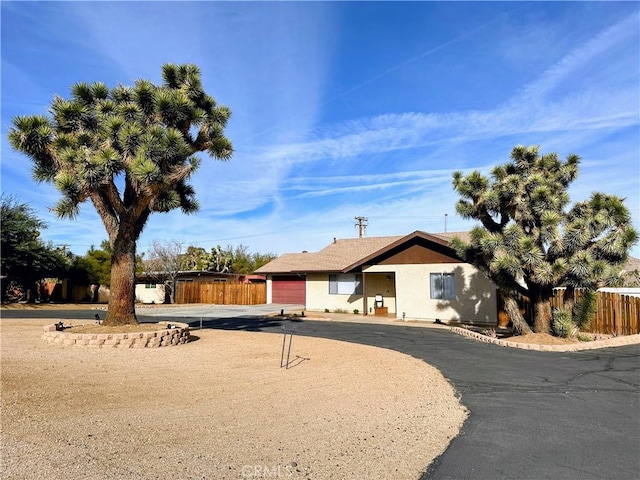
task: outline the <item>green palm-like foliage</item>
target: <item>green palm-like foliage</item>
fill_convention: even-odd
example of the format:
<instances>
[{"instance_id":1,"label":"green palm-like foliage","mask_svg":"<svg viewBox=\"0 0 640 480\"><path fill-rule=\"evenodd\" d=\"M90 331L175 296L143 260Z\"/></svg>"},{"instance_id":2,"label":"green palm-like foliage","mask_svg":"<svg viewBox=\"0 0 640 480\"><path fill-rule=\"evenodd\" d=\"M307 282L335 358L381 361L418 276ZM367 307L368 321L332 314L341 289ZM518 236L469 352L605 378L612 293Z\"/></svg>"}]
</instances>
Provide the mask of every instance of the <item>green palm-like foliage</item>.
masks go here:
<instances>
[{"instance_id":1,"label":"green palm-like foliage","mask_svg":"<svg viewBox=\"0 0 640 480\"><path fill-rule=\"evenodd\" d=\"M135 252L135 244L150 214L154 212L166 212L179 208L186 213L194 212L198 206L193 187L187 182L200 164L194 154L204 152L219 160L228 160L234 152L231 143L223 133L231 114L227 107L217 105L214 99L203 90L199 68L194 65L165 64L162 69L163 84L157 85L147 80L137 80L134 86L119 85L111 89L101 82L90 84L81 82L72 86L69 100L55 95L50 107L50 116L16 116L9 130L9 141L14 148L28 156L33 163L33 178L38 182L52 183L62 196L53 209L59 217L76 218L81 204L90 199L105 224L114 255Z\"/></svg>"},{"instance_id":2,"label":"green palm-like foliage","mask_svg":"<svg viewBox=\"0 0 640 480\"><path fill-rule=\"evenodd\" d=\"M540 155L537 147L516 146L511 153L511 162L495 167L488 178L476 171L465 176L460 172L453 173L453 185L461 197L456 206L457 212L464 218L480 220L481 225L472 230L469 245L457 239L453 244L460 256L488 275L496 284L502 293L510 295L519 294L528 298L534 305L536 331L549 332L551 316L550 301L554 287L581 288L595 290L618 272L627 258L630 247L638 241L638 233L633 229L629 212L622 199L608 194L594 193L589 200L577 203L569 209L568 187L578 176L579 156L571 155L562 162L555 153Z\"/></svg>"}]
</instances>

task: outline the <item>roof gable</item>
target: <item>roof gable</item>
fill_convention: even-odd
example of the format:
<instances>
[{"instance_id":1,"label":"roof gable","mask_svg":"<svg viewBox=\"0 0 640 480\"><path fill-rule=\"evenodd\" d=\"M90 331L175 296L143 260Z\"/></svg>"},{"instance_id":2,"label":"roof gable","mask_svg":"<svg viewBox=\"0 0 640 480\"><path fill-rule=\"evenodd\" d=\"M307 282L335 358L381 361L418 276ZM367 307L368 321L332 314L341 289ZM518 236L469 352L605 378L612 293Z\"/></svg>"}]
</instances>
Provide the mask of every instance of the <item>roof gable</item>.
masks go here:
<instances>
[{"instance_id":1,"label":"roof gable","mask_svg":"<svg viewBox=\"0 0 640 480\"><path fill-rule=\"evenodd\" d=\"M450 245L450 240L456 237L464 238L466 232L446 234L431 234L421 231L416 231L403 237L368 256L361 259L348 267L347 271L362 267L367 264L399 264L454 263L462 262Z\"/></svg>"}]
</instances>

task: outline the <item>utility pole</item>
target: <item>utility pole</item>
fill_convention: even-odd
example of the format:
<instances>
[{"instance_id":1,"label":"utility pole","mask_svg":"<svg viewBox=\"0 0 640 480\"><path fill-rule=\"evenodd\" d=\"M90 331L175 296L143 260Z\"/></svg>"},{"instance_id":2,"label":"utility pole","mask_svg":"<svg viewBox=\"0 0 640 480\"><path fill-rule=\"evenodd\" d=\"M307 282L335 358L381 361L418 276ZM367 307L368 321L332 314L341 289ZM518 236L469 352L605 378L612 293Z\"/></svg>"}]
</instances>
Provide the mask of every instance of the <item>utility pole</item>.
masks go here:
<instances>
[{"instance_id":1,"label":"utility pole","mask_svg":"<svg viewBox=\"0 0 640 480\"><path fill-rule=\"evenodd\" d=\"M368 220L368 218L359 216L358 216L354 219L358 222L354 225L359 228L358 229L359 233L359 238L362 238L366 229Z\"/></svg>"}]
</instances>

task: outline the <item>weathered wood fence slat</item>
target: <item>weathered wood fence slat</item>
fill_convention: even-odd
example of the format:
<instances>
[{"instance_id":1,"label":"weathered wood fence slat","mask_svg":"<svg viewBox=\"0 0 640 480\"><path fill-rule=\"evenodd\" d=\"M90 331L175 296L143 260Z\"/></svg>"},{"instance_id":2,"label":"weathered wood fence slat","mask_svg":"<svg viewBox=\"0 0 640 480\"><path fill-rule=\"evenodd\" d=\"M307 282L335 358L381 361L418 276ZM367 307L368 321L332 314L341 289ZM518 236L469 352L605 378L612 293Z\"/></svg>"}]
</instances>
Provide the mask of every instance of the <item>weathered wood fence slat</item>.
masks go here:
<instances>
[{"instance_id":1,"label":"weathered wood fence slat","mask_svg":"<svg viewBox=\"0 0 640 480\"><path fill-rule=\"evenodd\" d=\"M179 282L176 291L176 304L200 303L224 305L253 305L266 303L266 283L253 283L247 284L243 283L223 282Z\"/></svg>"},{"instance_id":2,"label":"weathered wood fence slat","mask_svg":"<svg viewBox=\"0 0 640 480\"><path fill-rule=\"evenodd\" d=\"M627 335L640 333L640 297L610 292L602 292L600 291L596 293L597 303L596 314L589 327L583 330L587 332L605 334ZM558 289L551 301L552 308L558 308L563 305L564 297L564 290ZM533 318L533 311L527 299L523 298L520 304L525 318ZM580 290L575 290L575 302L581 301L583 295Z\"/></svg>"}]
</instances>

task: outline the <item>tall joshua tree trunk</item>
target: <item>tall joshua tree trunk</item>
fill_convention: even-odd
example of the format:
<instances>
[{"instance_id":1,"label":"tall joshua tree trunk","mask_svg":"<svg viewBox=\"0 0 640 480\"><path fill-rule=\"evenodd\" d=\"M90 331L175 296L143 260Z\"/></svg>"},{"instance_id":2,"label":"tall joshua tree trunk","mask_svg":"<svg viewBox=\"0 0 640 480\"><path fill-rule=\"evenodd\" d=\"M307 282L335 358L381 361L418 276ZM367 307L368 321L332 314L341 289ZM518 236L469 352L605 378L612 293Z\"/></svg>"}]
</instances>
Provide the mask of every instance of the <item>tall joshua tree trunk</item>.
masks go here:
<instances>
[{"instance_id":1,"label":"tall joshua tree trunk","mask_svg":"<svg viewBox=\"0 0 640 480\"><path fill-rule=\"evenodd\" d=\"M150 210L143 205L141 197L136 197L138 203L137 207L126 221L118 223L105 221L105 226L109 234L111 249L111 290L109 299L108 310L104 323L106 325L122 325L138 323L135 311L135 283L136 249L137 241L150 215Z\"/></svg>"},{"instance_id":2,"label":"tall joshua tree trunk","mask_svg":"<svg viewBox=\"0 0 640 480\"><path fill-rule=\"evenodd\" d=\"M502 297L505 310L508 316L512 323L513 327L518 334L527 334L532 333L532 331L522 315L515 299L511 296L507 294L501 293L500 294Z\"/></svg>"},{"instance_id":3,"label":"tall joshua tree trunk","mask_svg":"<svg viewBox=\"0 0 640 480\"><path fill-rule=\"evenodd\" d=\"M552 289L542 289L537 291L532 295L534 319L534 331L537 333L551 333L551 326L552 314L551 303Z\"/></svg>"},{"instance_id":4,"label":"tall joshua tree trunk","mask_svg":"<svg viewBox=\"0 0 640 480\"><path fill-rule=\"evenodd\" d=\"M111 260L111 277L110 294L107 315L104 322L105 325L117 325L134 324L138 323L135 313L135 240L128 238L118 238L113 245Z\"/></svg>"}]
</instances>

